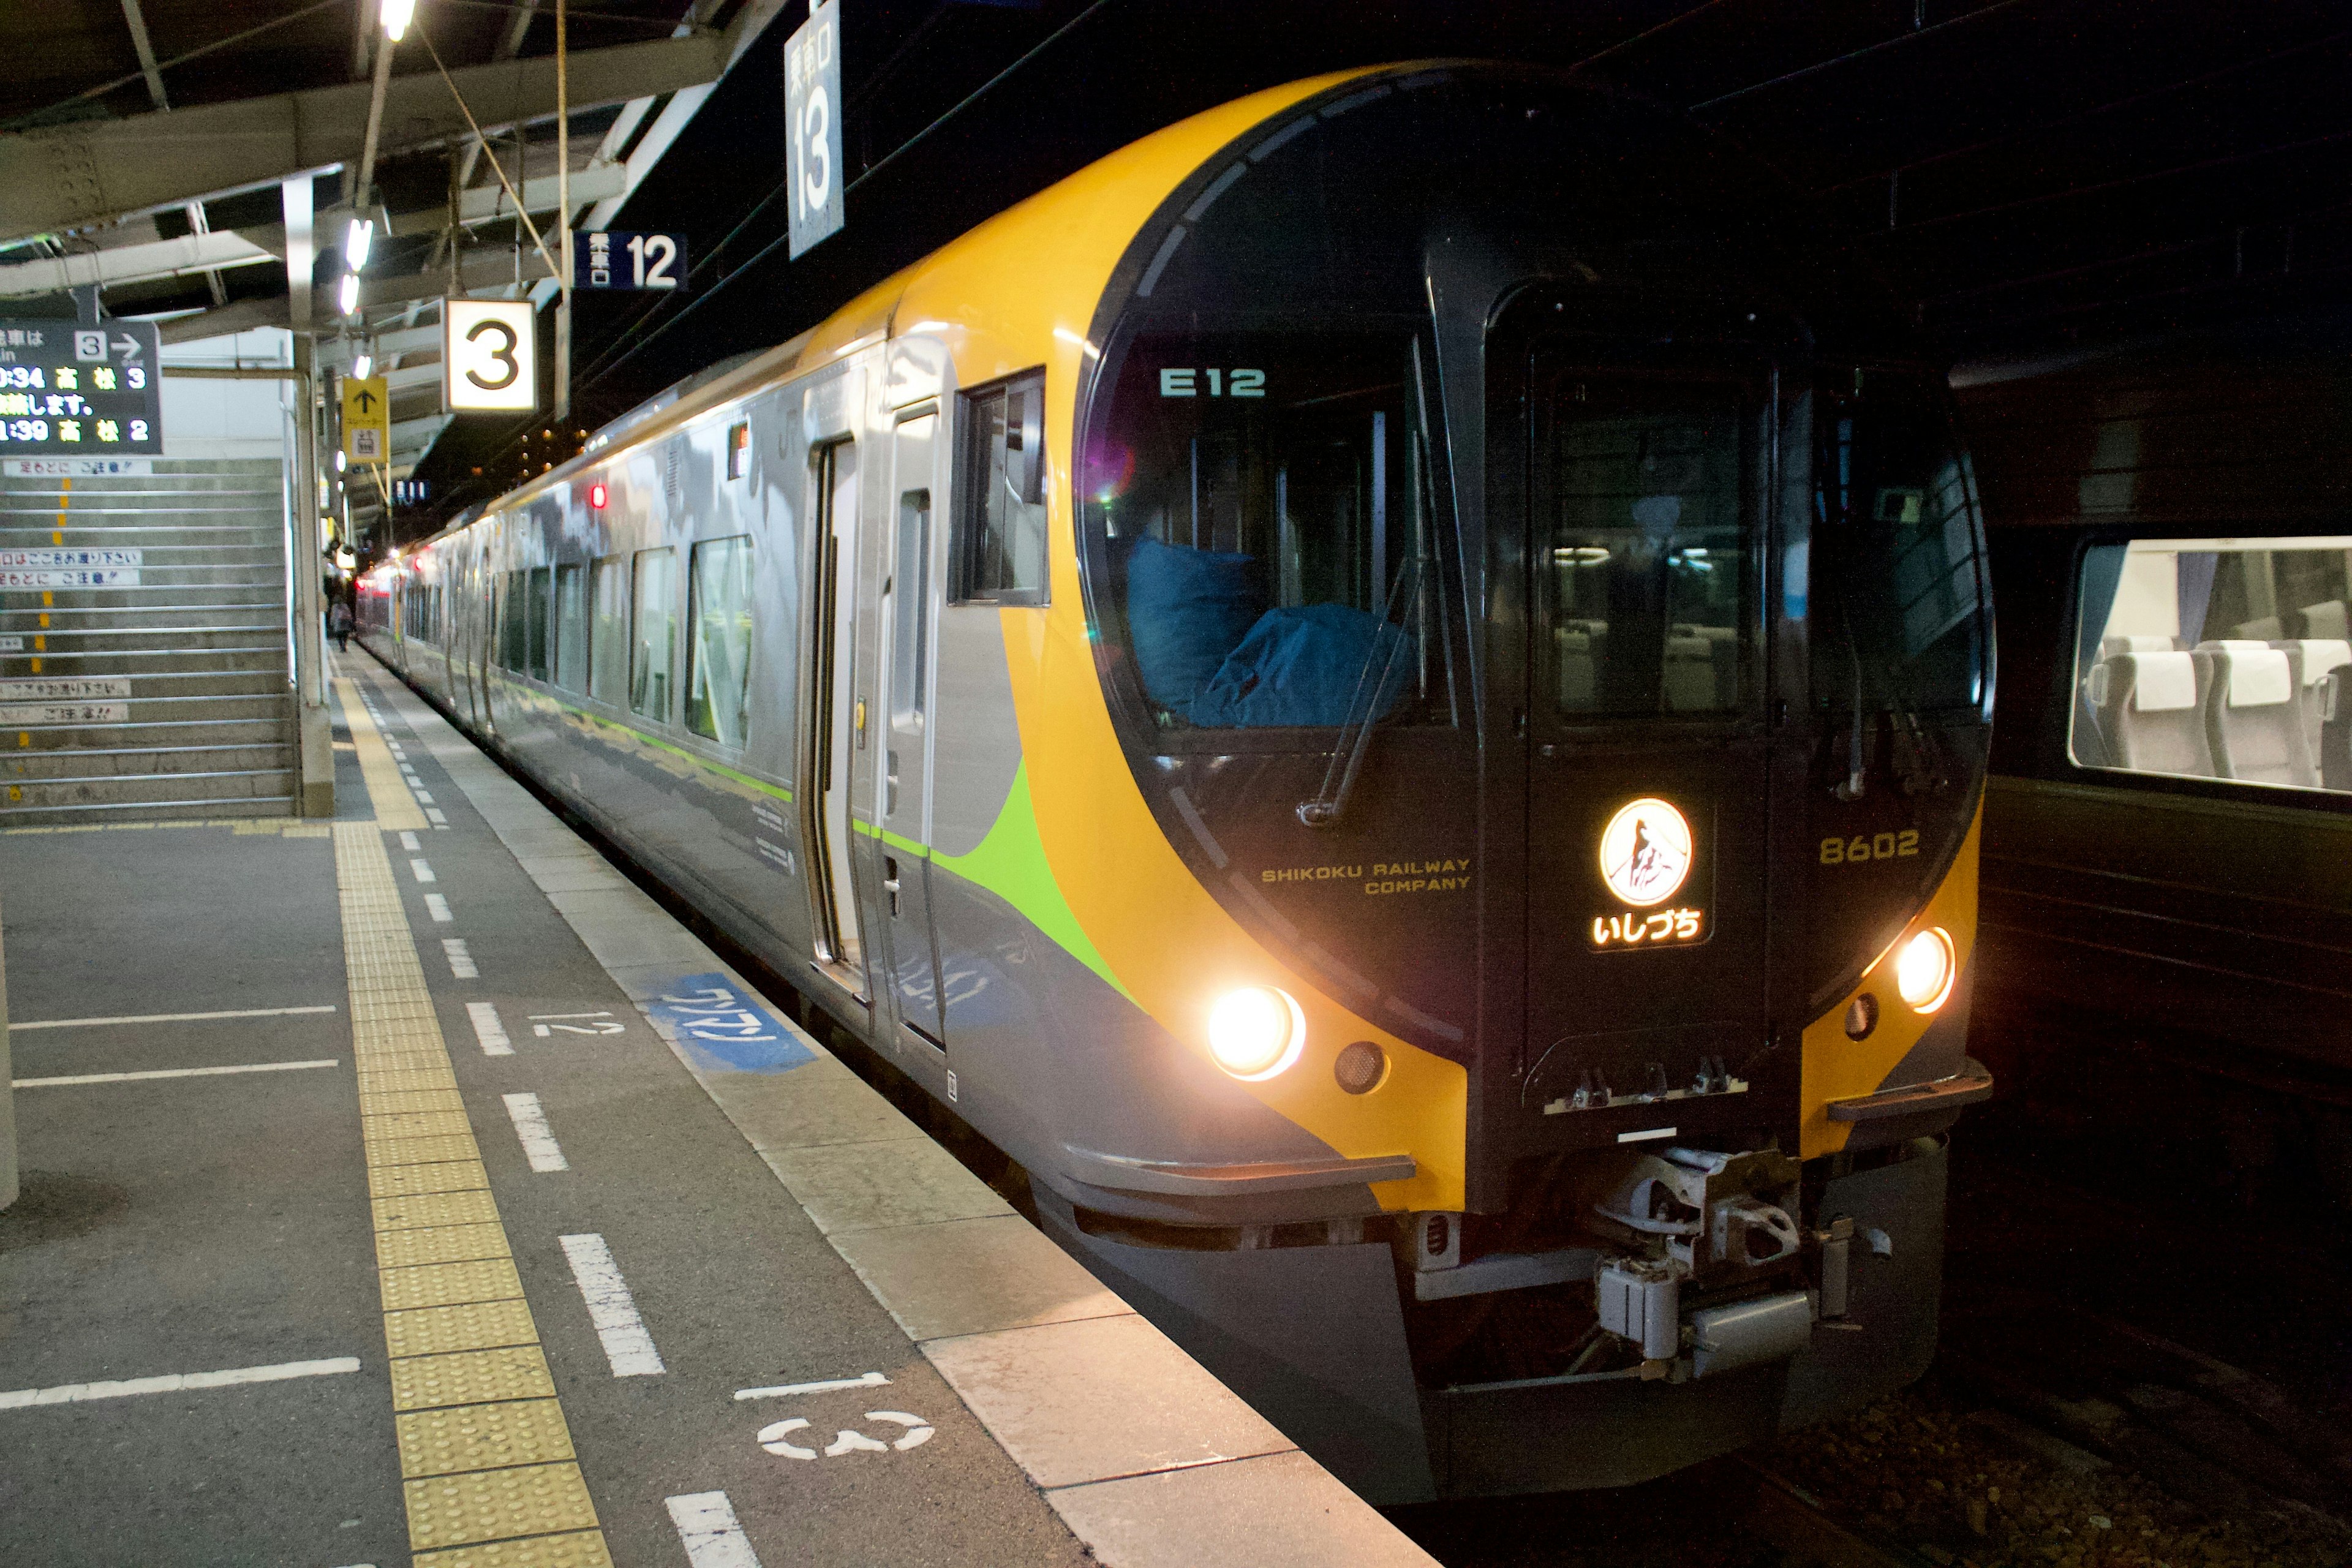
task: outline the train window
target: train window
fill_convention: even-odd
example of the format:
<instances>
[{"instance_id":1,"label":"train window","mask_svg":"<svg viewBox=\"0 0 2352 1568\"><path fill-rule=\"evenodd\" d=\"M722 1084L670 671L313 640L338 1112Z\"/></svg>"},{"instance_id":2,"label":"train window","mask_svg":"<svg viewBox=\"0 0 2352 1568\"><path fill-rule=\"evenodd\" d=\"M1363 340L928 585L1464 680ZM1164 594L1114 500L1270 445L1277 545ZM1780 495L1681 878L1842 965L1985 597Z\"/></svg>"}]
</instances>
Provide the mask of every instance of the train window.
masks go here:
<instances>
[{"instance_id":1,"label":"train window","mask_svg":"<svg viewBox=\"0 0 2352 1568\"><path fill-rule=\"evenodd\" d=\"M500 617L499 664L507 669L520 673L528 668L529 651L527 605L527 574L521 571L510 571L502 574L503 592L499 610Z\"/></svg>"},{"instance_id":2,"label":"train window","mask_svg":"<svg viewBox=\"0 0 2352 1568\"><path fill-rule=\"evenodd\" d=\"M1741 382L1719 375L1612 375L1538 350L1536 363L1533 500L1542 563L1538 606L1549 634L1537 640L1544 689L1563 717L1629 717L1730 711L1741 707L1748 666L1749 478L1754 466L1756 400Z\"/></svg>"},{"instance_id":3,"label":"train window","mask_svg":"<svg viewBox=\"0 0 2352 1568\"><path fill-rule=\"evenodd\" d=\"M1987 641L1981 589L1980 532L1970 478L1949 431L1940 389L1926 381L1873 370L1825 390L1816 404L1816 513L1806 588L1813 631L1813 686L1817 702L1831 709L1855 703L1864 711L1928 712L1977 707L1983 701Z\"/></svg>"},{"instance_id":4,"label":"train window","mask_svg":"<svg viewBox=\"0 0 2352 1568\"><path fill-rule=\"evenodd\" d=\"M2275 538L2158 539L2095 547L2085 553L2080 584L2069 752L2078 766L2262 785L2352 790L2352 635L2346 606L2352 602L2352 536Z\"/></svg>"},{"instance_id":5,"label":"train window","mask_svg":"<svg viewBox=\"0 0 2352 1568\"><path fill-rule=\"evenodd\" d=\"M689 730L734 748L746 744L749 665L752 644L752 550L748 535L696 543L690 558L689 663L687 721Z\"/></svg>"},{"instance_id":6,"label":"train window","mask_svg":"<svg viewBox=\"0 0 2352 1568\"><path fill-rule=\"evenodd\" d=\"M674 549L663 548L635 553L629 707L635 712L665 723L668 720L676 649L675 604L677 584Z\"/></svg>"},{"instance_id":7,"label":"train window","mask_svg":"<svg viewBox=\"0 0 2352 1568\"><path fill-rule=\"evenodd\" d=\"M577 563L557 566L555 576L555 653L552 679L556 684L575 690L585 690L588 664L587 594L587 568Z\"/></svg>"},{"instance_id":8,"label":"train window","mask_svg":"<svg viewBox=\"0 0 2352 1568\"><path fill-rule=\"evenodd\" d=\"M1451 724L1455 713L1427 447L1417 413L1427 402L1412 340L1403 333L1142 337L1127 351L1108 426L1087 454L1079 481L1097 542L1090 559L1109 575L1096 596L1108 635L1121 640L1154 721L1162 730L1338 726L1366 716L1391 722Z\"/></svg>"},{"instance_id":9,"label":"train window","mask_svg":"<svg viewBox=\"0 0 2352 1568\"><path fill-rule=\"evenodd\" d=\"M920 726L927 648L929 573L931 531L931 495L929 489L905 491L900 495L893 595L895 619L890 663L892 719L895 726Z\"/></svg>"},{"instance_id":10,"label":"train window","mask_svg":"<svg viewBox=\"0 0 2352 1568\"><path fill-rule=\"evenodd\" d=\"M1047 604L1047 552L1043 375L1034 373L963 396L962 447L953 552L955 601L1027 605Z\"/></svg>"},{"instance_id":11,"label":"train window","mask_svg":"<svg viewBox=\"0 0 2352 1568\"><path fill-rule=\"evenodd\" d=\"M550 641L552 587L552 568L540 567L528 572L527 632L530 676L543 681L550 679Z\"/></svg>"},{"instance_id":12,"label":"train window","mask_svg":"<svg viewBox=\"0 0 2352 1568\"><path fill-rule=\"evenodd\" d=\"M628 562L616 554L593 563L591 575L592 625L587 689L593 699L619 708L625 699L627 684L629 636L628 605L629 588Z\"/></svg>"}]
</instances>

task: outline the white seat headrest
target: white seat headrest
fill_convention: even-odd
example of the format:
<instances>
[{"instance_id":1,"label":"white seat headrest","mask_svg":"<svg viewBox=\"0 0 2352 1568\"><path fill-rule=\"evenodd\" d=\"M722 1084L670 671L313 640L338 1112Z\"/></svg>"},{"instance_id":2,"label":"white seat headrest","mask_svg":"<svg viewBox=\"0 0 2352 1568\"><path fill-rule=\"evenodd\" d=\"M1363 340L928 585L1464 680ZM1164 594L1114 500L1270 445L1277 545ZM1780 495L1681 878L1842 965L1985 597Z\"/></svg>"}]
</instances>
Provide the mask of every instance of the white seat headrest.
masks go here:
<instances>
[{"instance_id":1,"label":"white seat headrest","mask_svg":"<svg viewBox=\"0 0 2352 1568\"><path fill-rule=\"evenodd\" d=\"M2230 648L2222 658L2227 673L2227 705L2232 709L2270 706L2290 701L2295 694L2288 658L2284 651L2264 647L2256 649Z\"/></svg>"},{"instance_id":2,"label":"white seat headrest","mask_svg":"<svg viewBox=\"0 0 2352 1568\"><path fill-rule=\"evenodd\" d=\"M2197 646L2199 651L2241 651L2267 649L2271 645L2265 640L2251 638L2229 638L2225 639L2210 639L2200 642Z\"/></svg>"},{"instance_id":3,"label":"white seat headrest","mask_svg":"<svg viewBox=\"0 0 2352 1568\"><path fill-rule=\"evenodd\" d=\"M2352 640L2325 638L2298 639L2294 645L2302 653L2304 685L2316 685L2331 669L2352 661Z\"/></svg>"},{"instance_id":4,"label":"white seat headrest","mask_svg":"<svg viewBox=\"0 0 2352 1568\"><path fill-rule=\"evenodd\" d=\"M2119 660L2128 661L2134 671L2132 708L2142 712L2171 711L2196 708L2198 698L2195 667L2191 656L2182 651L2121 654Z\"/></svg>"}]
</instances>

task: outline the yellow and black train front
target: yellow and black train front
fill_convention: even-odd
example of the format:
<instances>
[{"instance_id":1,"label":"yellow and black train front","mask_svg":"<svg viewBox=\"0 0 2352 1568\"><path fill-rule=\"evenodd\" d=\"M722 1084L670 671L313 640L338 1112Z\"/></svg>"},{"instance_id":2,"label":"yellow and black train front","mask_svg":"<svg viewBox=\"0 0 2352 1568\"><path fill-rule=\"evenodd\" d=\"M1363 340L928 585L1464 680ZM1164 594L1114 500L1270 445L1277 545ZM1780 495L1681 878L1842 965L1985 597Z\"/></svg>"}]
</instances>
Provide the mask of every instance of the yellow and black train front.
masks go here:
<instances>
[{"instance_id":1,"label":"yellow and black train front","mask_svg":"<svg viewBox=\"0 0 2352 1568\"><path fill-rule=\"evenodd\" d=\"M1446 65L1304 84L1192 121L1181 175L1118 255L1062 384L1047 375L1043 435L1065 481L1076 560L1056 560L1046 628L1011 651L1027 780L1043 849L1108 994L1048 1022L1060 1059L1028 1077L1041 1102L994 1114L1053 1134L1031 1164L1048 1223L1339 1476L1376 1500L1628 1483L1878 1395L1920 1373L1935 1344L1947 1128L1990 1083L1963 1054L1990 669L1980 521L1937 372L1869 279L1808 246L1808 221L1762 173L1667 114L1549 78Z\"/></svg>"}]
</instances>

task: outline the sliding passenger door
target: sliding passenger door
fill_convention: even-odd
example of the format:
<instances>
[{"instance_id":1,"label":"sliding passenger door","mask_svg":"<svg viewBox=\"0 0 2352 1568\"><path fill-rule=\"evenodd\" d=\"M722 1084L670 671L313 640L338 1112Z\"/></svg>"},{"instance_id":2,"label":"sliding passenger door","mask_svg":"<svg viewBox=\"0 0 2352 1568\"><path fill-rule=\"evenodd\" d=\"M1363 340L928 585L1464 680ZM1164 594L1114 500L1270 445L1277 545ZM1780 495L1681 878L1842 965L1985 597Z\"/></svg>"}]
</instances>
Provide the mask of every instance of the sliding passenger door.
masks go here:
<instances>
[{"instance_id":1,"label":"sliding passenger door","mask_svg":"<svg viewBox=\"0 0 2352 1568\"><path fill-rule=\"evenodd\" d=\"M866 743L864 704L857 689L859 512L857 443L845 431L861 406L858 374L854 373L810 394L807 419L810 437L811 527L807 599L802 620L805 634L797 783L816 967L866 1003L871 995L861 931L854 853L854 795L858 749Z\"/></svg>"},{"instance_id":2,"label":"sliding passenger door","mask_svg":"<svg viewBox=\"0 0 2352 1568\"><path fill-rule=\"evenodd\" d=\"M873 693L883 728L875 809L881 832L872 852L878 861L877 941L901 1041L943 1050L939 978L929 894L930 795L930 708L938 585L935 558L934 451L940 417L928 405L898 419L892 440L890 503L886 532L872 553L878 591L865 601L877 604L877 664Z\"/></svg>"}]
</instances>

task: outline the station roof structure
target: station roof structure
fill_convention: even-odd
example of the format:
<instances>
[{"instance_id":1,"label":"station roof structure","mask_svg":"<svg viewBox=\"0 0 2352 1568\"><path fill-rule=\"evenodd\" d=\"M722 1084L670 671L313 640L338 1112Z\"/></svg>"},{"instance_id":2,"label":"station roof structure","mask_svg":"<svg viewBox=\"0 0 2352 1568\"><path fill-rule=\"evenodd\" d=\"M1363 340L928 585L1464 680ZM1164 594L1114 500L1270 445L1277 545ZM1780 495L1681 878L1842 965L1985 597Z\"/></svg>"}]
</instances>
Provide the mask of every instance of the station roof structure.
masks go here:
<instances>
[{"instance_id":1,"label":"station roof structure","mask_svg":"<svg viewBox=\"0 0 2352 1568\"><path fill-rule=\"evenodd\" d=\"M1421 58L1503 58L1571 68L1679 107L1774 164L1836 241L1868 257L1954 356L2031 358L2165 331L2331 308L2352 258L2352 0L2217 6L2205 0L1856 0L1796 8L1762 0L1598 0L1594 4L1368 5L1358 0L843 0L848 227L794 263L783 250L781 47L806 0L597 0L569 8L574 224L685 233L693 270L685 291L581 301L575 333L574 426L592 428L681 374L792 335L866 286L1024 196L1161 124L1263 86L1346 66ZM65 0L1 14L0 307L95 281L111 314L163 316L168 341L296 321L278 184L307 172L316 178L318 278L332 281L333 243L355 199L379 46L373 0ZM352 319L312 291L323 363L369 345L394 380L395 468L436 479L435 514L488 497L577 448L577 436L534 420L450 419L440 405L437 300L452 289L544 298L553 290L433 57L463 93L535 217L555 208L551 0L427 0L390 60L370 195L383 239Z\"/></svg>"}]
</instances>

